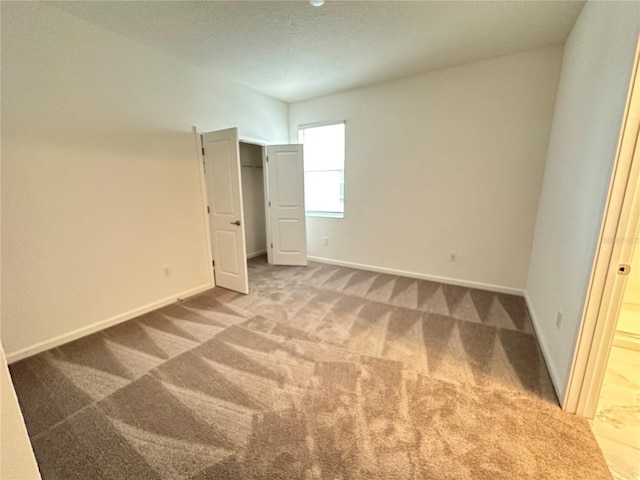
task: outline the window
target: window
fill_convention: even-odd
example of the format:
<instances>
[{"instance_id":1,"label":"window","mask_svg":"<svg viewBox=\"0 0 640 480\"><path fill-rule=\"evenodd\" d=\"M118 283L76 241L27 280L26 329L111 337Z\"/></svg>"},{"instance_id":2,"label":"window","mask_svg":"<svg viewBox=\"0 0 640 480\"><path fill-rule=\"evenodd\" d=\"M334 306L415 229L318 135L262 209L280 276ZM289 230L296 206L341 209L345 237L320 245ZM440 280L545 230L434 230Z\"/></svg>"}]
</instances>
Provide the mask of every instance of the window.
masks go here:
<instances>
[{"instance_id":1,"label":"window","mask_svg":"<svg viewBox=\"0 0 640 480\"><path fill-rule=\"evenodd\" d=\"M345 123L299 128L299 141L304 147L304 169L305 203L306 214L310 216L319 216L343 218L344 214L344 171L345 149Z\"/></svg>"}]
</instances>

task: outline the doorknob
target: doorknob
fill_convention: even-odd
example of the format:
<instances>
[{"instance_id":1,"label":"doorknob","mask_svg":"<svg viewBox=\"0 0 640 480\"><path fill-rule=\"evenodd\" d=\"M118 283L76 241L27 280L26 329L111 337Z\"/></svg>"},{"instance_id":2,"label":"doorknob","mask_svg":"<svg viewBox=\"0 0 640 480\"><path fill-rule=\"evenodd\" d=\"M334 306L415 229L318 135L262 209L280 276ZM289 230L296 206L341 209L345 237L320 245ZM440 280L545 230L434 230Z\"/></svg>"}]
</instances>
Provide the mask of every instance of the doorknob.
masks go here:
<instances>
[{"instance_id":1,"label":"doorknob","mask_svg":"<svg viewBox=\"0 0 640 480\"><path fill-rule=\"evenodd\" d=\"M234 221L236 222L230 222L230 224L233 224L239 226L241 225L241 222L238 220Z\"/></svg>"}]
</instances>

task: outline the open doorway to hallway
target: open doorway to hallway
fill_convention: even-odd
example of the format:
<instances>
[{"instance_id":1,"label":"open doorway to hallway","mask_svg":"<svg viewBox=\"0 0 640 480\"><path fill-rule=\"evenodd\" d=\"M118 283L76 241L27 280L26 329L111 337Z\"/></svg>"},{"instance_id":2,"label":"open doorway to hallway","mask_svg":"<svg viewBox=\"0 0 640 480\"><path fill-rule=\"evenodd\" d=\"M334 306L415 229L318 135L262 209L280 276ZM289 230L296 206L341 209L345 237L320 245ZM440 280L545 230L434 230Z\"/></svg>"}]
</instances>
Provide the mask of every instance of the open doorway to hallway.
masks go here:
<instances>
[{"instance_id":1,"label":"open doorway to hallway","mask_svg":"<svg viewBox=\"0 0 640 480\"><path fill-rule=\"evenodd\" d=\"M592 427L615 479L640 479L640 342L640 305L638 285L640 244L640 41L631 78L628 98L606 206L585 306L580 333L566 395L562 403L563 409L593 420Z\"/></svg>"},{"instance_id":2,"label":"open doorway to hallway","mask_svg":"<svg viewBox=\"0 0 640 480\"><path fill-rule=\"evenodd\" d=\"M612 347L607 366L595 416L591 424L594 433L615 480L625 480L640 479L640 250L639 233L634 240L635 246L631 263L631 271L626 283Z\"/></svg>"}]
</instances>

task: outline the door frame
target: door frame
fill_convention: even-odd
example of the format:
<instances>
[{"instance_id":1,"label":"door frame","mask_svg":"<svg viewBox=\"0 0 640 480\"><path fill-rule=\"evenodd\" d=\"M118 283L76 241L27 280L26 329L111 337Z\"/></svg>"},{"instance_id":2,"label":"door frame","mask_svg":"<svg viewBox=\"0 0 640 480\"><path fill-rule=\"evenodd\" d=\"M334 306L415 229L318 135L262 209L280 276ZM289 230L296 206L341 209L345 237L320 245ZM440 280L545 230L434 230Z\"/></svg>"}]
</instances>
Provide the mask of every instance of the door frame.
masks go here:
<instances>
[{"instance_id":1,"label":"door frame","mask_svg":"<svg viewBox=\"0 0 640 480\"><path fill-rule=\"evenodd\" d=\"M216 287L213 266L214 257L211 245L211 228L209 216L207 210L209 203L206 187L206 179L204 170L205 166L205 160L203 152L204 146L202 142L202 135L207 132L199 130L196 126L192 126L196 148L196 153L198 160L198 174L200 179L202 208L205 226L205 237L208 257L207 262L207 266L212 286ZM266 177L266 169L264 166L266 162L266 148L268 144L266 140L243 136L238 133L238 142L246 143L258 146L262 148L263 174L263 181L265 185L264 193L265 197L265 216L268 228L269 223L268 192ZM270 229L266 228L267 248L267 252L270 253L268 246L270 245Z\"/></svg>"},{"instance_id":2,"label":"door frame","mask_svg":"<svg viewBox=\"0 0 640 480\"><path fill-rule=\"evenodd\" d=\"M640 223L640 76L639 68L640 58L640 46L639 42L633 67L616 157L587 296L567 390L562 405L564 410L591 419L595 414L616 328L626 277L618 274L618 265L630 263L635 242L640 244L637 239Z\"/></svg>"},{"instance_id":3,"label":"door frame","mask_svg":"<svg viewBox=\"0 0 640 480\"><path fill-rule=\"evenodd\" d=\"M206 181L204 169L205 167L205 161L203 153L202 133L198 131L197 126L192 126L192 130L194 137L198 170L198 174L200 182L200 188L202 207L201 209L205 227L205 240L207 255L207 271L212 288L216 286L213 265L213 253L211 245L211 227L207 210L208 204L208 196L206 188Z\"/></svg>"},{"instance_id":4,"label":"door frame","mask_svg":"<svg viewBox=\"0 0 640 480\"><path fill-rule=\"evenodd\" d=\"M266 163L268 141L249 137L239 136L239 142L245 143L261 147L262 155L263 188L264 194L265 216L266 242L266 247L268 263L272 264L271 239L270 218L269 197L267 170L267 161Z\"/></svg>"}]
</instances>

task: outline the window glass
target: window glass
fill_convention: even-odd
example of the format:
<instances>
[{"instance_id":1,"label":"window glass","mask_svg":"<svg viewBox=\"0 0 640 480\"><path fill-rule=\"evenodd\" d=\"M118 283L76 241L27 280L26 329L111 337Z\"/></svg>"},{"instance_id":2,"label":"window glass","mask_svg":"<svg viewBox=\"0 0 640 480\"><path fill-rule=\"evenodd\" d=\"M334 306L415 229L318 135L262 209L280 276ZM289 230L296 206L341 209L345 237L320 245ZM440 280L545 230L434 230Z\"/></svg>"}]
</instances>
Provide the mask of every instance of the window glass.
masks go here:
<instances>
[{"instance_id":1,"label":"window glass","mask_svg":"<svg viewBox=\"0 0 640 480\"><path fill-rule=\"evenodd\" d=\"M304 157L305 207L308 215L343 217L344 211L344 172L345 150L345 123L324 126L299 128L299 141L304 147Z\"/></svg>"}]
</instances>

